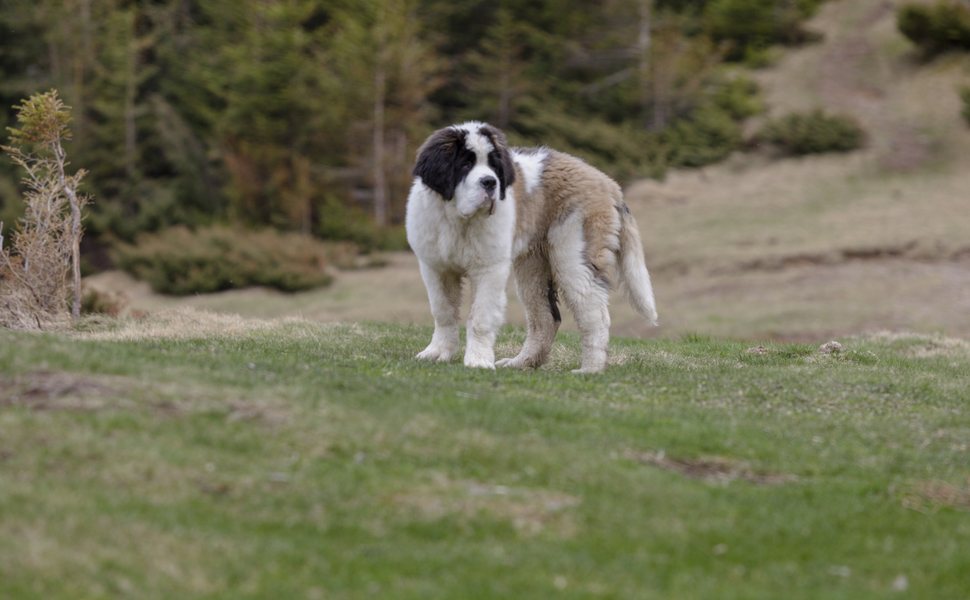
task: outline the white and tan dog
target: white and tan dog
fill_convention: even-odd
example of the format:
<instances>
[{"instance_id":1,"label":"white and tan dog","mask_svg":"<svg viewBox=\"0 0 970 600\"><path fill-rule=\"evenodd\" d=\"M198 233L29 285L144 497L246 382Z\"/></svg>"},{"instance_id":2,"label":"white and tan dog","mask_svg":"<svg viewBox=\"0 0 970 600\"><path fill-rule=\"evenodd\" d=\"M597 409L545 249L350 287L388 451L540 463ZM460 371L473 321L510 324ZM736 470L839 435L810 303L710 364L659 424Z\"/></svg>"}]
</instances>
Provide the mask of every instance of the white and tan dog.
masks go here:
<instances>
[{"instance_id":1,"label":"white and tan dog","mask_svg":"<svg viewBox=\"0 0 970 600\"><path fill-rule=\"evenodd\" d=\"M637 226L615 181L578 158L544 148L510 150L502 131L481 122L469 122L436 131L419 149L407 206L407 239L418 258L435 323L432 341L416 358L448 362L459 350L459 315L463 276L471 280L473 297L468 324L464 364L469 367L538 367L546 361L561 320L557 302L560 295L574 314L582 337L581 373L599 372L606 366L610 321L608 309L609 275L619 259L619 271L634 307L654 325L658 317ZM514 269L518 293L527 314L527 337L519 355L495 362L494 347L496 334L503 322L506 303L506 282Z\"/></svg>"}]
</instances>

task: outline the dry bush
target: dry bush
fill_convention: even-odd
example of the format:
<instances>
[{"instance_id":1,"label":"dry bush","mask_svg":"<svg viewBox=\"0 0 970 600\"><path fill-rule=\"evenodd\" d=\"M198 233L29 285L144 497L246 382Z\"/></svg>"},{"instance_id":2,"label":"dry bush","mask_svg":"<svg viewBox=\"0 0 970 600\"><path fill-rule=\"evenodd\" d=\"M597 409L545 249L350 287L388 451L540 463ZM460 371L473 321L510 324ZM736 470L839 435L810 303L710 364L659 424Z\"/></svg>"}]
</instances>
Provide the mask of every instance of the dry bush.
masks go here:
<instances>
[{"instance_id":1,"label":"dry bush","mask_svg":"<svg viewBox=\"0 0 970 600\"><path fill-rule=\"evenodd\" d=\"M81 313L87 315L104 315L112 317L118 317L125 309L129 303L129 298L124 292L99 289L86 284L82 288L82 296Z\"/></svg>"},{"instance_id":2,"label":"dry bush","mask_svg":"<svg viewBox=\"0 0 970 600\"><path fill-rule=\"evenodd\" d=\"M326 269L330 263L328 246L308 236L269 230L254 231L236 227L214 226L192 230L181 225L158 233L138 235L135 245L121 245L116 250L115 255L119 265L137 278L148 282L156 292L178 295L205 293L255 286L265 286L289 292L304 290L329 284L333 279Z\"/></svg>"},{"instance_id":3,"label":"dry bush","mask_svg":"<svg viewBox=\"0 0 970 600\"><path fill-rule=\"evenodd\" d=\"M0 326L27 329L41 329L68 321L69 297L73 294L70 314L76 319L81 311L79 250L82 210L88 199L76 191L85 173L83 169L72 175L65 173L68 164L62 141L69 139L70 110L60 100L55 90L42 94L36 94L17 107L18 128L10 128L11 145L1 147L25 173L23 184L26 189L24 215L11 239L10 248L3 247L3 227L0 223Z\"/></svg>"}]
</instances>

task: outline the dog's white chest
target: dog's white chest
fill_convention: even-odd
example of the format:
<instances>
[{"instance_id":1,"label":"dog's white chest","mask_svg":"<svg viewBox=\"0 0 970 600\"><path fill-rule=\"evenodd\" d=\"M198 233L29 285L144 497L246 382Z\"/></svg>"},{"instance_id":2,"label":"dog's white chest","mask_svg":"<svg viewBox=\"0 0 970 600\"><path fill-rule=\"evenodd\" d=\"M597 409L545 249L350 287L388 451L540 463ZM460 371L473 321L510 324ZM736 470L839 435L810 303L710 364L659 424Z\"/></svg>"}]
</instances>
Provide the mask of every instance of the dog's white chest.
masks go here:
<instances>
[{"instance_id":1,"label":"dog's white chest","mask_svg":"<svg viewBox=\"0 0 970 600\"><path fill-rule=\"evenodd\" d=\"M514 197L510 190L505 200L496 202L495 211L492 215L481 214L469 219L460 218L454 208L454 204L428 193L418 185L413 187L408 203L406 222L408 241L418 258L427 264L442 269L466 271L510 261L512 253L512 238L515 226L515 212Z\"/></svg>"}]
</instances>

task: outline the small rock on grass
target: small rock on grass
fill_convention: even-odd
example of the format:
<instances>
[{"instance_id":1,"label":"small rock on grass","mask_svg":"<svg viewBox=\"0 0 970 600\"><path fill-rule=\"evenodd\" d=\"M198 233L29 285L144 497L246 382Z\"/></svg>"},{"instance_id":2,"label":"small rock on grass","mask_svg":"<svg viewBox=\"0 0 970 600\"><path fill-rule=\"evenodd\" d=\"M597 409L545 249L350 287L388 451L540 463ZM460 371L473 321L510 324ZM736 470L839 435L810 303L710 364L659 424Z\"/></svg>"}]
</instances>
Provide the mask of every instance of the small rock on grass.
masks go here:
<instances>
[{"instance_id":1,"label":"small rock on grass","mask_svg":"<svg viewBox=\"0 0 970 600\"><path fill-rule=\"evenodd\" d=\"M842 352L844 348L842 344L837 341L832 340L823 344L819 347L818 352L822 354L838 354Z\"/></svg>"}]
</instances>

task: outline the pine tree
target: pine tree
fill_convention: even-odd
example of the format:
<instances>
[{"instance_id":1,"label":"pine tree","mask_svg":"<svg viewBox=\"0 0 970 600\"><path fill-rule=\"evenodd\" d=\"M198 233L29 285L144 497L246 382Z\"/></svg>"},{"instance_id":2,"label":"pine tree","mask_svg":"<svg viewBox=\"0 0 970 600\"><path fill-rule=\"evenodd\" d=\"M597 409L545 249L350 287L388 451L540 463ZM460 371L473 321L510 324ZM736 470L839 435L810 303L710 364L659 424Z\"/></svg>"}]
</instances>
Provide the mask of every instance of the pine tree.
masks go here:
<instances>
[{"instance_id":1,"label":"pine tree","mask_svg":"<svg viewBox=\"0 0 970 600\"><path fill-rule=\"evenodd\" d=\"M439 61L423 38L415 0L369 0L344 7L338 14L334 29L336 33L331 51L339 79L345 83L353 120L351 132L369 131L370 150L351 143L354 165L370 173L371 203L375 220L379 226L387 225L395 215L391 198L402 198L409 176L410 152L419 142L431 113L428 97L438 84Z\"/></svg>"},{"instance_id":2,"label":"pine tree","mask_svg":"<svg viewBox=\"0 0 970 600\"><path fill-rule=\"evenodd\" d=\"M480 47L471 52L467 61L474 73L469 82L469 91L473 100L470 108L479 118L486 117L503 130L509 128L514 119L518 102L522 97L532 93L536 86L527 74L528 65L523 57L525 46L522 41L526 36L526 30L514 16L509 8L503 4L498 8L494 22L487 31Z\"/></svg>"}]
</instances>

